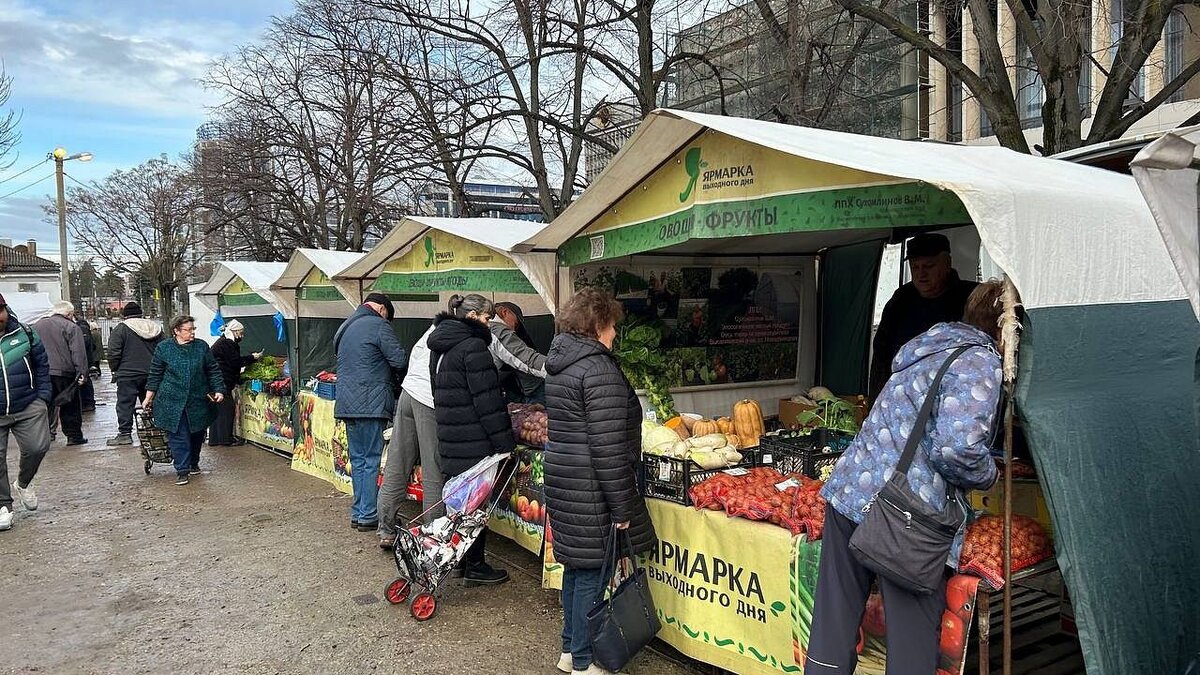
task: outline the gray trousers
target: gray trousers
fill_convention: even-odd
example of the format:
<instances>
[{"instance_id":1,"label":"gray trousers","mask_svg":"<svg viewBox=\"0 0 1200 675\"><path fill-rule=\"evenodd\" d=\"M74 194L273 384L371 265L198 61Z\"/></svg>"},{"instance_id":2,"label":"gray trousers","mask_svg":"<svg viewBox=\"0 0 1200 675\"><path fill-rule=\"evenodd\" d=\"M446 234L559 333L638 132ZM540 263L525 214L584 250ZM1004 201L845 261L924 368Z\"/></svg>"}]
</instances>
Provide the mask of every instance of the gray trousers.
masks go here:
<instances>
[{"instance_id":1,"label":"gray trousers","mask_svg":"<svg viewBox=\"0 0 1200 675\"><path fill-rule=\"evenodd\" d=\"M397 405L383 478L378 500L379 532L381 536L393 536L397 526L397 512L407 493L407 487L415 465L420 464L423 472L423 510L428 510L440 502L444 478L439 466L438 453L437 426L434 409L419 402L403 391ZM444 507L440 505L425 515L426 523L445 514Z\"/></svg>"},{"instance_id":2,"label":"gray trousers","mask_svg":"<svg viewBox=\"0 0 1200 675\"><path fill-rule=\"evenodd\" d=\"M22 410L10 415L0 415L0 507L8 507L11 511L13 502L9 477L7 458L8 439L10 434L15 437L20 454L18 480L21 487L29 487L50 445L50 437L48 408L44 401L38 399Z\"/></svg>"}]
</instances>

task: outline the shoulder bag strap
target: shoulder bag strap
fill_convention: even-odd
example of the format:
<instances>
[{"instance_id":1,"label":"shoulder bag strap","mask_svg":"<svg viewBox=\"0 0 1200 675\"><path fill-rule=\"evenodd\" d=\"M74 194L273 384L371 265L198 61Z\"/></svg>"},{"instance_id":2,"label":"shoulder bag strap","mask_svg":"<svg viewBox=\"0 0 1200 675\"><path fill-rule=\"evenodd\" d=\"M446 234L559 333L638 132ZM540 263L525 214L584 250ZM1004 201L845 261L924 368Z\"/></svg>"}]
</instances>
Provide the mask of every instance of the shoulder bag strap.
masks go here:
<instances>
[{"instance_id":1,"label":"shoulder bag strap","mask_svg":"<svg viewBox=\"0 0 1200 675\"><path fill-rule=\"evenodd\" d=\"M346 323L341 326L335 335L334 341L335 355L336 356L340 347L340 343L345 333L353 323L367 315L359 315L350 318Z\"/></svg>"},{"instance_id":2,"label":"shoulder bag strap","mask_svg":"<svg viewBox=\"0 0 1200 675\"><path fill-rule=\"evenodd\" d=\"M941 383L952 362L972 346L968 345L959 348L950 354L941 366L931 384L908 437L895 471L902 475L907 474L915 455L916 448L924 435L924 430L931 416L933 404L939 393Z\"/></svg>"}]
</instances>

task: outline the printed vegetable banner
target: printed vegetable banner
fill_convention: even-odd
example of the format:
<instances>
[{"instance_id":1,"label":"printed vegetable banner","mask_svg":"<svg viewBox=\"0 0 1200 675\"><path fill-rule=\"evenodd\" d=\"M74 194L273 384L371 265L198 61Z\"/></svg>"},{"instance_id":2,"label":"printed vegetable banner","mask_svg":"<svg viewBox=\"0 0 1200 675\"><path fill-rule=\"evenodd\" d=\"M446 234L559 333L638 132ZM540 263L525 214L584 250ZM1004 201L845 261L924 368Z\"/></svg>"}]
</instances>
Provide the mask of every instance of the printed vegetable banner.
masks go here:
<instances>
[{"instance_id":1,"label":"printed vegetable banner","mask_svg":"<svg viewBox=\"0 0 1200 675\"><path fill-rule=\"evenodd\" d=\"M518 452L519 465L513 480L503 487L498 504L489 521L490 530L513 541L536 556L541 553L544 534L545 513L542 468L543 454L541 450L519 447ZM506 477L510 468L506 467L501 477Z\"/></svg>"},{"instance_id":2,"label":"printed vegetable banner","mask_svg":"<svg viewBox=\"0 0 1200 675\"><path fill-rule=\"evenodd\" d=\"M663 629L658 636L690 657L737 673L802 673L811 624L821 544L772 525L731 518L717 511L696 510L654 499L647 501L660 543L644 562ZM947 594L948 608L943 621L938 675L962 674L978 579L959 575L952 579ZM877 594L870 597L858 641L859 674L883 675L885 668L885 628L882 601Z\"/></svg>"},{"instance_id":3,"label":"printed vegetable banner","mask_svg":"<svg viewBox=\"0 0 1200 675\"><path fill-rule=\"evenodd\" d=\"M295 470L323 479L344 493L352 493L347 437L344 423L334 419L334 401L323 399L310 392L301 391L297 399L299 429L291 466Z\"/></svg>"},{"instance_id":4,"label":"printed vegetable banner","mask_svg":"<svg viewBox=\"0 0 1200 675\"><path fill-rule=\"evenodd\" d=\"M247 441L287 453L293 453L295 441L295 432L292 415L293 401L292 397L279 397L264 393L251 392L245 387L241 387L238 394L237 427L234 434Z\"/></svg>"}]
</instances>

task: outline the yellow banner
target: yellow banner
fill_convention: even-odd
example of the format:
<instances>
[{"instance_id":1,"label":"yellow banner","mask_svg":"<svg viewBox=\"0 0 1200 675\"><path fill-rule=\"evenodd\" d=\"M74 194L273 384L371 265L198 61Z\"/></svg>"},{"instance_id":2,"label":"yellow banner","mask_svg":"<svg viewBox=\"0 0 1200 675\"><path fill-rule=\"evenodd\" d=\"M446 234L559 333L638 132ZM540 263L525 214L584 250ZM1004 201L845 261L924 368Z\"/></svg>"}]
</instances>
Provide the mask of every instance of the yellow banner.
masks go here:
<instances>
[{"instance_id":1,"label":"yellow banner","mask_svg":"<svg viewBox=\"0 0 1200 675\"><path fill-rule=\"evenodd\" d=\"M287 453L292 453L294 448L295 430L293 426L292 409L293 400L288 397L278 397L262 393L254 393L244 386L239 388L235 435L247 441Z\"/></svg>"},{"instance_id":2,"label":"yellow banner","mask_svg":"<svg viewBox=\"0 0 1200 675\"><path fill-rule=\"evenodd\" d=\"M516 265L511 259L481 244L437 230L429 230L410 251L399 258L388 263L383 270L383 274L433 273L454 270L477 269L515 269Z\"/></svg>"},{"instance_id":3,"label":"yellow banner","mask_svg":"<svg viewBox=\"0 0 1200 675\"><path fill-rule=\"evenodd\" d=\"M302 391L297 397L299 426L291 467L295 470L323 479L344 493L352 493L348 447L345 424L334 418L334 401L321 398L310 392Z\"/></svg>"},{"instance_id":4,"label":"yellow banner","mask_svg":"<svg viewBox=\"0 0 1200 675\"><path fill-rule=\"evenodd\" d=\"M592 233L654 219L699 204L726 201L736 201L796 192L904 182L891 177L801 158L718 133L710 133L685 148L643 182L640 190L634 190L584 232Z\"/></svg>"}]
</instances>

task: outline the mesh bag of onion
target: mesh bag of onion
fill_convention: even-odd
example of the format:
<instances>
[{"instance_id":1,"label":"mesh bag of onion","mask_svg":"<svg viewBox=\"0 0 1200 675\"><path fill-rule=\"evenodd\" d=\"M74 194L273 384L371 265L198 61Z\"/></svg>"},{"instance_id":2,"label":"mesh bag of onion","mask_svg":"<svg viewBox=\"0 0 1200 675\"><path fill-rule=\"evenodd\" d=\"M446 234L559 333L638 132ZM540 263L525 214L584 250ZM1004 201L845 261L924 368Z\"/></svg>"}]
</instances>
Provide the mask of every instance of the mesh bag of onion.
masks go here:
<instances>
[{"instance_id":1,"label":"mesh bag of onion","mask_svg":"<svg viewBox=\"0 0 1200 675\"><path fill-rule=\"evenodd\" d=\"M976 520L968 528L960 557L959 572L979 575L996 589L1002 588L1005 582L1003 571L1003 518L999 516L985 515ZM1031 518L1013 514L1012 535L1012 571L1016 572L1025 569L1045 560L1053 555L1052 541L1041 525Z\"/></svg>"}]
</instances>

